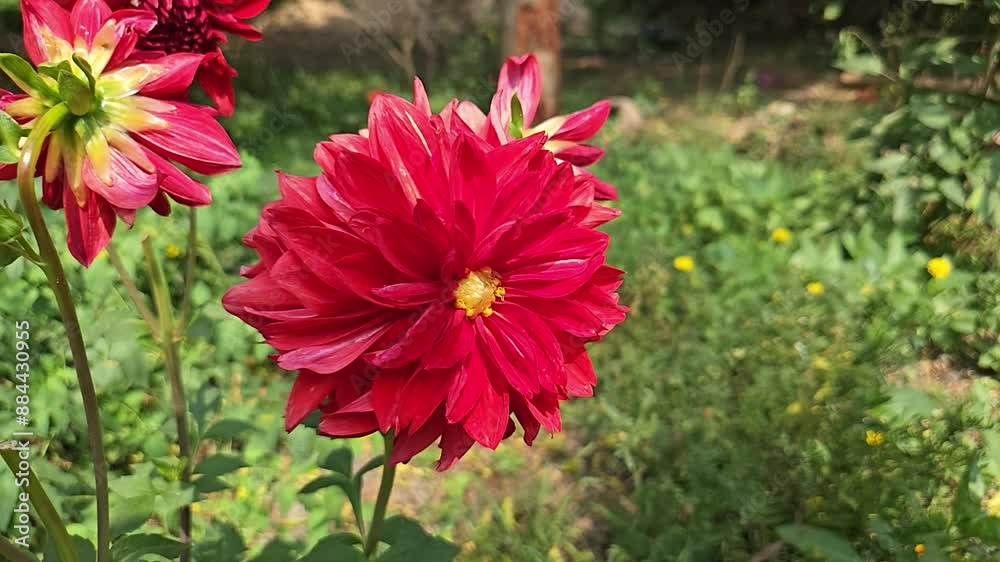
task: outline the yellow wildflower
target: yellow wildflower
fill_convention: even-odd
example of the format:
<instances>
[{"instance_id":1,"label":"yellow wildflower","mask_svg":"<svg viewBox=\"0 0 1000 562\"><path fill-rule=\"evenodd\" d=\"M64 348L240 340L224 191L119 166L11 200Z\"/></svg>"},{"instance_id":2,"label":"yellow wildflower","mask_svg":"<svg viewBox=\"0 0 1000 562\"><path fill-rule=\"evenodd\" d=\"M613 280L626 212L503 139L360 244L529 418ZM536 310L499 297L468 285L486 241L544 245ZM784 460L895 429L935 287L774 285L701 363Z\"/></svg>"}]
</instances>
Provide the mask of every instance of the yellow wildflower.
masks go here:
<instances>
[{"instance_id":1,"label":"yellow wildflower","mask_svg":"<svg viewBox=\"0 0 1000 562\"><path fill-rule=\"evenodd\" d=\"M178 258L181 254L181 249L177 245L173 244L168 244L165 251L167 258L174 259Z\"/></svg>"},{"instance_id":2,"label":"yellow wildflower","mask_svg":"<svg viewBox=\"0 0 1000 562\"><path fill-rule=\"evenodd\" d=\"M674 267L679 271L684 272L689 272L693 270L695 266L694 259L690 256L685 255L676 257L673 262Z\"/></svg>"},{"instance_id":3,"label":"yellow wildflower","mask_svg":"<svg viewBox=\"0 0 1000 562\"><path fill-rule=\"evenodd\" d=\"M771 237L772 241L779 243L786 243L790 241L792 237L792 233L786 228L780 227L772 230Z\"/></svg>"},{"instance_id":4,"label":"yellow wildflower","mask_svg":"<svg viewBox=\"0 0 1000 562\"><path fill-rule=\"evenodd\" d=\"M985 505L985 509L987 513L990 517L1000 518L1000 490L997 490L990 499L986 501Z\"/></svg>"},{"instance_id":5,"label":"yellow wildflower","mask_svg":"<svg viewBox=\"0 0 1000 562\"><path fill-rule=\"evenodd\" d=\"M882 446L885 442L885 434L879 431L873 430L867 430L865 433L865 440L866 444L870 447L875 447Z\"/></svg>"},{"instance_id":6,"label":"yellow wildflower","mask_svg":"<svg viewBox=\"0 0 1000 562\"><path fill-rule=\"evenodd\" d=\"M927 268L928 273L935 279L944 279L948 277L953 270L953 266L949 259L942 257L937 257L928 261Z\"/></svg>"},{"instance_id":7,"label":"yellow wildflower","mask_svg":"<svg viewBox=\"0 0 1000 562\"><path fill-rule=\"evenodd\" d=\"M786 412L791 415L798 415L803 412L804 408L802 403L797 401L787 405Z\"/></svg>"},{"instance_id":8,"label":"yellow wildflower","mask_svg":"<svg viewBox=\"0 0 1000 562\"><path fill-rule=\"evenodd\" d=\"M819 296L824 294L826 289L822 282L815 281L807 284L806 289L808 293L814 296Z\"/></svg>"},{"instance_id":9,"label":"yellow wildflower","mask_svg":"<svg viewBox=\"0 0 1000 562\"><path fill-rule=\"evenodd\" d=\"M830 361L824 357L818 356L812 359L811 363L811 367L816 370L820 370L822 371L829 370L831 366Z\"/></svg>"},{"instance_id":10,"label":"yellow wildflower","mask_svg":"<svg viewBox=\"0 0 1000 562\"><path fill-rule=\"evenodd\" d=\"M921 543L922 544L918 544L914 547L914 551L918 557L923 557L926 551L926 549L925 545Z\"/></svg>"}]
</instances>

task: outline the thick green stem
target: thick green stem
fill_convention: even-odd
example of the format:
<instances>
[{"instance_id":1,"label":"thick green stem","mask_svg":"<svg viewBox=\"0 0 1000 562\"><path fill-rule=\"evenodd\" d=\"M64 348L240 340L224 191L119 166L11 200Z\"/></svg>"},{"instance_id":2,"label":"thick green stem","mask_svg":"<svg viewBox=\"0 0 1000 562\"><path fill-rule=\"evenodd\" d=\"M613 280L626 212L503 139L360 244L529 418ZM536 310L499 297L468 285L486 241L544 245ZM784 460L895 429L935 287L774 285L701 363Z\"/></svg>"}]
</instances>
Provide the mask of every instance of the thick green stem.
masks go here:
<instances>
[{"instance_id":1,"label":"thick green stem","mask_svg":"<svg viewBox=\"0 0 1000 562\"><path fill-rule=\"evenodd\" d=\"M25 553L14 544L10 542L4 537L0 537L0 557L11 562L37 562L34 558Z\"/></svg>"},{"instance_id":2,"label":"thick green stem","mask_svg":"<svg viewBox=\"0 0 1000 562\"><path fill-rule=\"evenodd\" d=\"M382 477L371 524L365 545L365 554L369 559L375 554L379 541L379 535L385 519L388 504L392 491L396 470L396 464L390 464L394 442L394 436L391 432L384 435L385 451L385 464L383 468Z\"/></svg>"},{"instance_id":3,"label":"thick green stem","mask_svg":"<svg viewBox=\"0 0 1000 562\"><path fill-rule=\"evenodd\" d=\"M35 509L35 513L44 526L51 540L55 543L56 549L60 562L77 562L77 556L73 541L66 528L60 516L34 472L29 466L27 472L27 485L21 488L29 495L29 501ZM16 451L9 449L3 449L0 453L13 474L21 473L19 456Z\"/></svg>"},{"instance_id":4,"label":"thick green stem","mask_svg":"<svg viewBox=\"0 0 1000 562\"><path fill-rule=\"evenodd\" d=\"M56 299L66 332L80 388L87 425L87 431L94 470L98 537L97 548L98 562L110 562L110 526L107 465L103 444L98 400L76 309L58 252L48 231L36 196L34 179L42 147L51 130L62 123L70 113L64 103L51 109L39 119L23 147L18 167L17 180L21 202L39 247L39 254L43 264L43 268Z\"/></svg>"},{"instance_id":5,"label":"thick green stem","mask_svg":"<svg viewBox=\"0 0 1000 562\"><path fill-rule=\"evenodd\" d=\"M173 307L163 272L150 239L146 237L143 241L144 254L153 292L153 298L160 322L159 331L161 335L159 341L164 354L165 369L171 388L180 454L184 467L182 474L182 482L191 482L193 460L187 415L187 407L183 384L177 339L175 335ZM180 511L180 529L179 536L184 546L181 556L181 562L188 562L191 558L191 505L184 505Z\"/></svg>"}]
</instances>

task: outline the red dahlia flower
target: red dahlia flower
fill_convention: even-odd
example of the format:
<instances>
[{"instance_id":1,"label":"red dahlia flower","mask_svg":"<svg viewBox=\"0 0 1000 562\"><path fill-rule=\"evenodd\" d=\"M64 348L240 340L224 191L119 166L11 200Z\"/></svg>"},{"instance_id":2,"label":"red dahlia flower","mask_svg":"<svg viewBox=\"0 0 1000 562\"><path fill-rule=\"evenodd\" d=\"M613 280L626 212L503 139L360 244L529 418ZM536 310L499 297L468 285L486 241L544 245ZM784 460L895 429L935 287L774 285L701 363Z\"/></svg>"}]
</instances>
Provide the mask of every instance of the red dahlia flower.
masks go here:
<instances>
[{"instance_id":1,"label":"red dahlia flower","mask_svg":"<svg viewBox=\"0 0 1000 562\"><path fill-rule=\"evenodd\" d=\"M262 259L243 273L250 280L231 289L224 298L225 308L259 330L277 351L276 360L283 369L299 371L287 404L286 427L291 430L318 408L321 412L320 433L345 438L392 430L397 441L390 462L405 462L438 440L442 451L438 469L448 469L476 443L493 449L514 432L516 418L529 445L541 430L560 431L560 401L591 395L597 380L584 344L597 341L626 317L616 293L622 272L605 264L608 236L592 227L616 216L594 202L593 184L575 181L571 164L558 162L545 147L548 138L542 133L497 146L484 141L461 119L455 102L440 116L427 115L425 98L416 106L395 96L379 95L370 109L368 135L335 135L317 147L315 156L324 173L314 178L279 175L281 198L264 209L260 223L245 239Z\"/></svg>"},{"instance_id":2,"label":"red dahlia flower","mask_svg":"<svg viewBox=\"0 0 1000 562\"><path fill-rule=\"evenodd\" d=\"M238 153L210 109L171 100L188 88L204 56L184 53L153 58L133 56L136 42L156 24L152 12L128 9L113 12L103 0L78 0L70 14L53 0L22 0L26 50L40 72L13 55L4 55L1 66L27 95L2 94L0 108L28 129L60 114L41 156L44 202L53 209L64 209L68 232L68 246L75 259L88 266L109 241L119 218L131 226L137 209L148 206L163 215L171 211L167 197L186 206L202 206L212 201L206 186L190 178L168 161L172 160L203 174L219 174L241 166ZM13 179L17 174L15 165L0 166L0 179Z\"/></svg>"},{"instance_id":3,"label":"red dahlia flower","mask_svg":"<svg viewBox=\"0 0 1000 562\"><path fill-rule=\"evenodd\" d=\"M482 123L484 137L493 142L503 144L541 132L547 135L546 149L554 153L560 162L564 161L573 164L578 181L592 183L598 200L615 200L618 193L614 187L600 180L585 168L599 161L606 154L602 149L583 143L596 135L608 120L611 107L609 101L603 100L593 104L590 108L567 115L554 117L533 126L542 95L542 79L540 66L536 57L532 54L522 56L509 58L503 66L500 73L497 92L493 99L488 119L475 118ZM522 112L520 118L512 114L512 103L515 95Z\"/></svg>"},{"instance_id":4,"label":"red dahlia flower","mask_svg":"<svg viewBox=\"0 0 1000 562\"><path fill-rule=\"evenodd\" d=\"M140 39L137 49L159 55L181 53L205 54L197 74L197 80L223 116L230 116L234 111L235 93L232 80L238 73L225 59L221 46L228 41L227 32L251 41L259 41L262 37L260 31L245 21L257 16L266 9L271 0L111 0L121 7L131 6L148 9L155 13L157 24L153 30Z\"/></svg>"}]
</instances>

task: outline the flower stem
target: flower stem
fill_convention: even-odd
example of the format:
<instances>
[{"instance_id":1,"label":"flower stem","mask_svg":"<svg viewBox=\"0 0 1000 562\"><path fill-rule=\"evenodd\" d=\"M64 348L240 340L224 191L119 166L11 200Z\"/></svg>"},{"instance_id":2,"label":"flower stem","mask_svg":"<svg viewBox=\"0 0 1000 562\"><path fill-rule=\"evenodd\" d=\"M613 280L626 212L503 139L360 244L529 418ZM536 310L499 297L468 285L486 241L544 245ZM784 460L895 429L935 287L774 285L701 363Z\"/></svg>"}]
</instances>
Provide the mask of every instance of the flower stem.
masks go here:
<instances>
[{"instance_id":1,"label":"flower stem","mask_svg":"<svg viewBox=\"0 0 1000 562\"><path fill-rule=\"evenodd\" d=\"M5 537L0 537L0 557L11 562L36 562L36 560L22 551L17 546L10 542Z\"/></svg>"},{"instance_id":2,"label":"flower stem","mask_svg":"<svg viewBox=\"0 0 1000 562\"><path fill-rule=\"evenodd\" d=\"M55 296L66 332L80 388L87 425L87 431L94 471L97 512L97 562L110 562L110 526L108 484L108 469L104 451L98 399L94 385L86 349L73 299L58 252L48 231L36 196L34 178L43 145L51 130L62 123L70 113L65 104L58 104L39 119L22 150L18 166L17 177L20 198L30 225L38 244L44 271Z\"/></svg>"},{"instance_id":3,"label":"flower stem","mask_svg":"<svg viewBox=\"0 0 1000 562\"><path fill-rule=\"evenodd\" d=\"M54 542L60 562L77 562L77 554L72 540L62 520L46 492L34 472L29 466L27 479L28 483L24 489L28 494L37 516L42 522L50 538ZM0 453L12 472L16 474L19 472L19 459L17 453L10 449L3 449Z\"/></svg>"},{"instance_id":4,"label":"flower stem","mask_svg":"<svg viewBox=\"0 0 1000 562\"><path fill-rule=\"evenodd\" d=\"M371 524L367 537L364 550L366 557L371 558L376 552L379 541L379 534L385 519L387 508L394 482L396 470L396 464L390 464L394 442L394 436L391 432L384 435L385 451L385 464L383 468L382 477Z\"/></svg>"},{"instance_id":5,"label":"flower stem","mask_svg":"<svg viewBox=\"0 0 1000 562\"><path fill-rule=\"evenodd\" d=\"M156 256L151 239L145 238L143 242L143 249L152 287L153 297L160 323L160 336L159 341L164 354L165 368L171 388L180 454L184 467L182 474L182 482L186 483L191 481L193 460L187 415L187 407L183 384L177 337L174 331L174 312L163 271ZM191 505L184 505L180 511L180 530L179 534L183 547L180 562L188 562L191 557Z\"/></svg>"}]
</instances>

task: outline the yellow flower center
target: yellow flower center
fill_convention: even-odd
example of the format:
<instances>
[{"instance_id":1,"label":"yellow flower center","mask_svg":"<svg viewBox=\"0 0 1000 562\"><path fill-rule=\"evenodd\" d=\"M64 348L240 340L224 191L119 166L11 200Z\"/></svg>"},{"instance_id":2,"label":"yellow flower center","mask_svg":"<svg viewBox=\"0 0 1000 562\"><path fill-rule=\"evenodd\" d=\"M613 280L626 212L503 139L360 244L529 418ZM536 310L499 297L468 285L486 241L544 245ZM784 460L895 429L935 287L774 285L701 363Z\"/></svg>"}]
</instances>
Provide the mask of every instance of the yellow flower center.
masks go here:
<instances>
[{"instance_id":1,"label":"yellow flower center","mask_svg":"<svg viewBox=\"0 0 1000 562\"><path fill-rule=\"evenodd\" d=\"M496 299L504 300L505 289L501 287L501 280L491 268L484 268L479 270L470 272L465 278L460 281L454 292L456 308L465 310L467 318L473 319L480 314L487 316L493 315L492 306Z\"/></svg>"}]
</instances>

